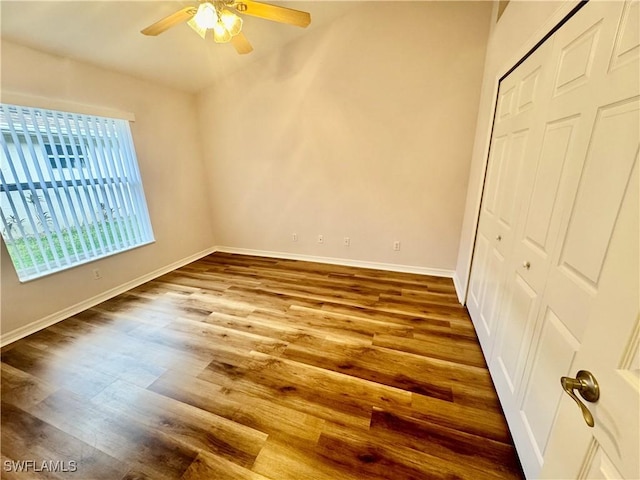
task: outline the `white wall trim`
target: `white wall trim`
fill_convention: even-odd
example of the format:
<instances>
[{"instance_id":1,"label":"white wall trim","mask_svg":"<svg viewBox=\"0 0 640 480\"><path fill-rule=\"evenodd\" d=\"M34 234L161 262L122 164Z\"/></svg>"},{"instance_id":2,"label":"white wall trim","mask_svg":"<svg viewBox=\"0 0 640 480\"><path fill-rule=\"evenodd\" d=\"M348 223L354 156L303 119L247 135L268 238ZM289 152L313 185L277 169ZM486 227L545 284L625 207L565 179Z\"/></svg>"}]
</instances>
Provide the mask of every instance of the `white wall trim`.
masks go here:
<instances>
[{"instance_id":1,"label":"white wall trim","mask_svg":"<svg viewBox=\"0 0 640 480\"><path fill-rule=\"evenodd\" d=\"M79 313L107 300L156 278L179 268L216 251L213 247L201 251L165 266L118 286L71 306L23 326L4 334L0 335L0 346L5 346L38 331Z\"/></svg>"},{"instance_id":2,"label":"white wall trim","mask_svg":"<svg viewBox=\"0 0 640 480\"><path fill-rule=\"evenodd\" d=\"M454 286L457 296L459 302L463 305L465 304L467 291L466 289L466 285L463 284L458 276L458 272L457 271L453 274L452 278Z\"/></svg>"},{"instance_id":3,"label":"white wall trim","mask_svg":"<svg viewBox=\"0 0 640 480\"><path fill-rule=\"evenodd\" d=\"M453 270L442 269L405 265L373 262L331 257L323 257L285 252L277 252L257 250L224 246L216 246L215 251L227 253L249 255L290 260L296 260L338 265L382 270L396 272L409 273L441 277L452 278L454 274Z\"/></svg>"}]
</instances>

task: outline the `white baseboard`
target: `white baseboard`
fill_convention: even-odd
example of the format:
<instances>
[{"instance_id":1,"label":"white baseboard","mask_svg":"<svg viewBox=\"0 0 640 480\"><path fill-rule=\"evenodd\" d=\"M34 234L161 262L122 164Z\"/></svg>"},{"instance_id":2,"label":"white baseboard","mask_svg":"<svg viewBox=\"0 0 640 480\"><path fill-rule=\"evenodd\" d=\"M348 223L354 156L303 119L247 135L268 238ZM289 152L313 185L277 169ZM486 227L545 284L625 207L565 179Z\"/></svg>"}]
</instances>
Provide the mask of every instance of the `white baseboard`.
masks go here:
<instances>
[{"instance_id":1,"label":"white baseboard","mask_svg":"<svg viewBox=\"0 0 640 480\"><path fill-rule=\"evenodd\" d=\"M79 313L107 300L165 274L212 253L215 252L215 248L209 248L172 263L163 267L90 298L40 319L18 328L0 336L0 346L4 346L27 336L47 327Z\"/></svg>"},{"instance_id":2,"label":"white baseboard","mask_svg":"<svg viewBox=\"0 0 640 480\"><path fill-rule=\"evenodd\" d=\"M396 264L382 263L330 257L322 257L284 252L275 252L223 246L216 246L214 250L219 252L257 256L290 260L296 260L338 265L345 266L349 266L389 271L433 276L440 277L453 278L454 274L453 270L440 269Z\"/></svg>"},{"instance_id":3,"label":"white baseboard","mask_svg":"<svg viewBox=\"0 0 640 480\"><path fill-rule=\"evenodd\" d=\"M466 290L461 283L460 278L459 280L458 272L455 272L452 278L458 299L461 304L464 305L466 301Z\"/></svg>"}]
</instances>

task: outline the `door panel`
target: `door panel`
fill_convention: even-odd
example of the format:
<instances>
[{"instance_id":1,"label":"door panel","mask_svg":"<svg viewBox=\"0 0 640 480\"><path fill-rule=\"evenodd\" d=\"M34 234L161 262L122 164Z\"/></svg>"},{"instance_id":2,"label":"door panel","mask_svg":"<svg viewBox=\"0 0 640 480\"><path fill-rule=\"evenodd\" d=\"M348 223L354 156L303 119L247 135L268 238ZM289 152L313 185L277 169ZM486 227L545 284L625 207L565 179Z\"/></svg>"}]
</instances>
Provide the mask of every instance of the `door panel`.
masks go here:
<instances>
[{"instance_id":1,"label":"door panel","mask_svg":"<svg viewBox=\"0 0 640 480\"><path fill-rule=\"evenodd\" d=\"M561 400L562 390L557 388L540 388L540 386L557 386L559 378L569 370L580 344L552 309L548 307L544 316L541 334L532 362L533 367L523 394L522 409L525 424L531 433L532 441L540 458L544 456L549 435Z\"/></svg>"},{"instance_id":2,"label":"door panel","mask_svg":"<svg viewBox=\"0 0 640 480\"><path fill-rule=\"evenodd\" d=\"M545 257L549 255L550 233L551 216L557 203L560 184L564 168L570 148L571 141L574 137L574 132L580 117L572 117L547 124L542 145L542 150L534 182L533 192L529 204L524 233L524 241L528 243L531 249L537 249L540 256Z\"/></svg>"},{"instance_id":3,"label":"door panel","mask_svg":"<svg viewBox=\"0 0 640 480\"><path fill-rule=\"evenodd\" d=\"M581 478L615 480L623 478L623 476L616 468L613 463L602 449L598 446L594 445L593 451L589 453L589 457L590 457L585 465L584 474Z\"/></svg>"},{"instance_id":4,"label":"door panel","mask_svg":"<svg viewBox=\"0 0 640 480\"><path fill-rule=\"evenodd\" d=\"M490 215L495 215L500 184L499 181L507 144L507 134L496 138L494 147L492 145L492 154L491 152L492 164L488 172L487 190L488 194L486 204L483 209Z\"/></svg>"},{"instance_id":5,"label":"door panel","mask_svg":"<svg viewBox=\"0 0 640 480\"><path fill-rule=\"evenodd\" d=\"M492 249L489 253L487 265L487 277L488 281L484 283L483 300L480 312L480 319L486 333L489 334L493 329L493 324L495 317L495 309L498 301L499 287L499 283L493 279L499 279L504 262L504 258L497 249Z\"/></svg>"},{"instance_id":6,"label":"door panel","mask_svg":"<svg viewBox=\"0 0 640 480\"><path fill-rule=\"evenodd\" d=\"M470 280L468 304L471 305L481 305L481 298L484 276L477 274L472 276ZM485 235L478 233L474 255L476 264L485 267L489 246L489 242ZM480 272L480 269L476 267L476 272Z\"/></svg>"},{"instance_id":7,"label":"door panel","mask_svg":"<svg viewBox=\"0 0 640 480\"><path fill-rule=\"evenodd\" d=\"M504 380L510 394L515 396L519 390L524 365L528 351L528 338L531 334L533 327L538 304L538 295L520 275L516 274L514 280L510 283L509 293L505 300L503 318L507 319L500 334L500 340L492 363L496 363L500 365L501 374L505 377L496 379L496 387L500 393Z\"/></svg>"},{"instance_id":8,"label":"door panel","mask_svg":"<svg viewBox=\"0 0 640 480\"><path fill-rule=\"evenodd\" d=\"M525 75L520 82L518 93L518 100L517 107L518 113L522 113L527 109L532 108L537 102L537 95L540 93L538 88L539 84L541 70L541 66L536 66L533 71Z\"/></svg>"},{"instance_id":9,"label":"door panel","mask_svg":"<svg viewBox=\"0 0 640 480\"><path fill-rule=\"evenodd\" d=\"M498 114L497 117L499 121L503 121L512 115L513 104L513 100L515 92L515 86L511 85L510 87L503 89L499 97L497 110Z\"/></svg>"},{"instance_id":10,"label":"door panel","mask_svg":"<svg viewBox=\"0 0 640 480\"><path fill-rule=\"evenodd\" d=\"M620 24L616 37L615 46L610 63L609 74L617 69L631 64L631 68L634 68L633 64L638 61L640 54L640 46L638 36L640 17L640 2L630 2L625 5ZM633 83L638 80L630 77L629 75L628 80ZM633 85L627 85L626 88L633 88Z\"/></svg>"},{"instance_id":11,"label":"door panel","mask_svg":"<svg viewBox=\"0 0 640 480\"><path fill-rule=\"evenodd\" d=\"M593 286L597 286L598 280L613 228L636 155L637 145L635 138L640 128L638 113L638 97L624 100L618 104L600 108L596 120L592 135L586 163L578 189L576 201L571 215L567 234L560 263ZM612 159L615 159L615 168L612 168Z\"/></svg>"},{"instance_id":12,"label":"door panel","mask_svg":"<svg viewBox=\"0 0 640 480\"><path fill-rule=\"evenodd\" d=\"M520 184L520 177L523 159L527 141L528 129L514 133L509 140L507 161L503 162L498 199L500 228L500 233L504 233L513 227L517 189ZM499 246L504 245L500 242Z\"/></svg>"},{"instance_id":13,"label":"door panel","mask_svg":"<svg viewBox=\"0 0 640 480\"><path fill-rule=\"evenodd\" d=\"M562 47L556 80L554 90L554 96L558 96L584 85L590 81L593 66L593 62L599 43L599 36L601 32L602 24L600 20L579 35L569 43Z\"/></svg>"}]
</instances>

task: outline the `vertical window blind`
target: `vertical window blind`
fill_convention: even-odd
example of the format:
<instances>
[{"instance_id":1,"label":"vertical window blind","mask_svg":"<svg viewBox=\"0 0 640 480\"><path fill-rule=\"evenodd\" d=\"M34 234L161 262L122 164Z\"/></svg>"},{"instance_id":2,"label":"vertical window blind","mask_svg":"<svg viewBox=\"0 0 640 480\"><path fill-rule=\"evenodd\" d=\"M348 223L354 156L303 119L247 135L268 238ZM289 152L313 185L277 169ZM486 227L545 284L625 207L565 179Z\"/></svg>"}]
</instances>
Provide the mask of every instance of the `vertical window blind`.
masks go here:
<instances>
[{"instance_id":1,"label":"vertical window blind","mask_svg":"<svg viewBox=\"0 0 640 480\"><path fill-rule=\"evenodd\" d=\"M0 122L2 155L0 166L0 221L4 240L20 281L29 280L146 244L154 240L128 121L124 120L4 104L0 104Z\"/></svg>"}]
</instances>

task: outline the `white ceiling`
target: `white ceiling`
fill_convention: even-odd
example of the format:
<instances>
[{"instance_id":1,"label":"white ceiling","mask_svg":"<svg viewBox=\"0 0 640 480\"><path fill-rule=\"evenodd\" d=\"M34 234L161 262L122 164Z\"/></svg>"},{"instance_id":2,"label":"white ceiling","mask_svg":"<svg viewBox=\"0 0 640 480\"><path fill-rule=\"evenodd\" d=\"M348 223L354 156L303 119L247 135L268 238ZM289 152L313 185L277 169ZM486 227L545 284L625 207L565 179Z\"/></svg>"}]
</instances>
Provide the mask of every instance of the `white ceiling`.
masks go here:
<instances>
[{"instance_id":1,"label":"white ceiling","mask_svg":"<svg viewBox=\"0 0 640 480\"><path fill-rule=\"evenodd\" d=\"M197 4L198 0L188 1L163 1L91 0L79 1L57 0L38 1L24 0L0 0L0 30L1 38L46 52L82 61L191 92L196 92L214 83L217 78L229 73L338 18L354 7L354 3L341 1L267 2L310 12L312 19L311 25L306 29L245 16L243 31L254 47L254 51L247 55L238 55L230 44L216 45L212 39L203 40L185 24L178 25L156 37L148 37L141 34L140 30L185 6Z\"/></svg>"}]
</instances>

